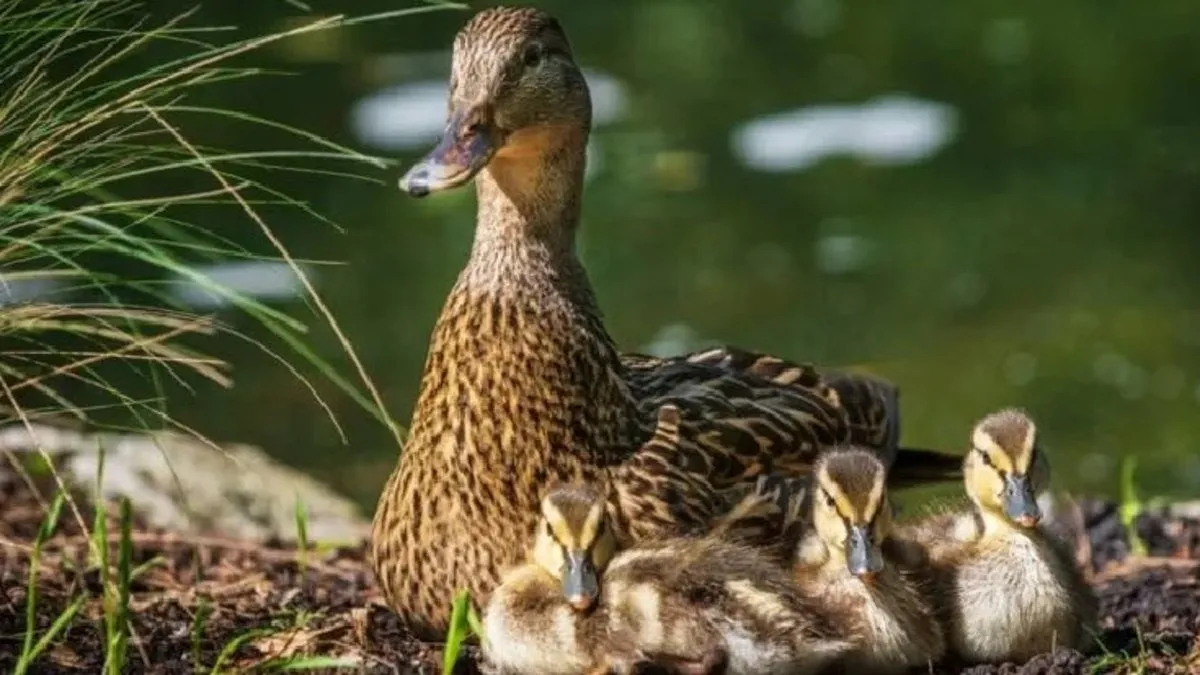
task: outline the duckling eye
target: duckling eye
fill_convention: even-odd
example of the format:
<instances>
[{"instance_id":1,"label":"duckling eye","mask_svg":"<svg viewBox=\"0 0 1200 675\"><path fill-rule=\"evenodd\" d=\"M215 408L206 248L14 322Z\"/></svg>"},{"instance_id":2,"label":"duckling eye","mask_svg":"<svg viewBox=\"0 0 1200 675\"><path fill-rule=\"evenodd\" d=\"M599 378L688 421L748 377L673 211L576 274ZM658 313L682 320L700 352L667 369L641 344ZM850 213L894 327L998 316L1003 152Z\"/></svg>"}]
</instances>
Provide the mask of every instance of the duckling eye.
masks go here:
<instances>
[{"instance_id":1,"label":"duckling eye","mask_svg":"<svg viewBox=\"0 0 1200 675\"><path fill-rule=\"evenodd\" d=\"M986 451L981 448L975 448L980 457L980 458L984 465L988 466L989 468L996 469L996 467L991 458Z\"/></svg>"},{"instance_id":2,"label":"duckling eye","mask_svg":"<svg viewBox=\"0 0 1200 675\"><path fill-rule=\"evenodd\" d=\"M522 61L527 68L533 68L540 64L544 55L544 50L541 44L537 43L533 43L526 46L522 55Z\"/></svg>"},{"instance_id":3,"label":"duckling eye","mask_svg":"<svg viewBox=\"0 0 1200 675\"><path fill-rule=\"evenodd\" d=\"M544 528L546 536L556 541L556 538L550 523L546 520L544 523Z\"/></svg>"},{"instance_id":4,"label":"duckling eye","mask_svg":"<svg viewBox=\"0 0 1200 675\"><path fill-rule=\"evenodd\" d=\"M830 508L836 508L836 504L835 500L832 495L825 491L822 491L822 495L826 504Z\"/></svg>"}]
</instances>

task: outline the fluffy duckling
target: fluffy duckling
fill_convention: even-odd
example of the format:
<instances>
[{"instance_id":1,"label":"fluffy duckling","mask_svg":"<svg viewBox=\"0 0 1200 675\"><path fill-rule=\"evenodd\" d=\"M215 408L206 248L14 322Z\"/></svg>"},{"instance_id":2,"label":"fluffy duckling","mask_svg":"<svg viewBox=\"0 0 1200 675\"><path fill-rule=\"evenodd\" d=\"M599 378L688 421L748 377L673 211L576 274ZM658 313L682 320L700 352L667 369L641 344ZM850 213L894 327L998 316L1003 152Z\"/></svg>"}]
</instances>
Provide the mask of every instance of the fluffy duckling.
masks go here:
<instances>
[{"instance_id":1,"label":"fluffy duckling","mask_svg":"<svg viewBox=\"0 0 1200 675\"><path fill-rule=\"evenodd\" d=\"M629 673L639 664L651 663L685 675L798 673L818 672L851 646L815 600L799 594L784 569L756 549L715 535L665 540L616 553L603 491L593 486L563 485L551 490L543 500L529 563L507 573L485 608L483 649L486 662L498 672L554 675L572 673Z\"/></svg>"},{"instance_id":2,"label":"fluffy duckling","mask_svg":"<svg viewBox=\"0 0 1200 675\"><path fill-rule=\"evenodd\" d=\"M933 568L943 585L944 612L951 651L969 662L1021 662L1060 646L1086 650L1097 625L1097 601L1066 543L1048 532L1037 497L1049 488L1050 472L1048 461L1038 442L1036 425L1024 411L1007 408L983 418L973 429L971 450L964 461L964 484L974 508L967 513L947 514L916 524L905 534L924 546Z\"/></svg>"},{"instance_id":3,"label":"fluffy duckling","mask_svg":"<svg viewBox=\"0 0 1200 675\"><path fill-rule=\"evenodd\" d=\"M526 673L546 675L571 675L590 671L600 665L602 648L628 653L629 649L613 645L606 634L607 620L604 612L591 612L599 595L599 576L614 554L615 545L603 503L594 500L591 491L573 486L561 486L547 494L541 503L541 513L526 564L506 571L484 610L482 651L490 670L500 673Z\"/></svg>"},{"instance_id":4,"label":"fluffy duckling","mask_svg":"<svg viewBox=\"0 0 1200 675\"><path fill-rule=\"evenodd\" d=\"M818 461L808 499L811 503L812 530L801 542L796 555L795 577L803 592L819 598L856 631L855 647L844 661L848 672L894 673L935 662L945 654L945 638L934 606L927 600L932 584L927 568L923 566L919 549L892 536L892 512L885 486L887 472L882 462L869 450L847 447L826 452Z\"/></svg>"}]
</instances>

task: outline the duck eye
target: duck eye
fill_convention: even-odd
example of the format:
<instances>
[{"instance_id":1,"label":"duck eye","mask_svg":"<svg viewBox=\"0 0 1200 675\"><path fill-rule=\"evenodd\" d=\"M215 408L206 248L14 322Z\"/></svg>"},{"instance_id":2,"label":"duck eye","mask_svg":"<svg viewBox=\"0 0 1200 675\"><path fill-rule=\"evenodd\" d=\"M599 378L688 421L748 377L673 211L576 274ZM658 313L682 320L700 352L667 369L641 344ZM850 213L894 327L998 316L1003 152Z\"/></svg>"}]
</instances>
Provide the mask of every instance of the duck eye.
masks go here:
<instances>
[{"instance_id":1,"label":"duck eye","mask_svg":"<svg viewBox=\"0 0 1200 675\"><path fill-rule=\"evenodd\" d=\"M530 68L535 67L542 61L544 51L541 45L536 42L525 47L522 57L523 62L525 66Z\"/></svg>"},{"instance_id":2,"label":"duck eye","mask_svg":"<svg viewBox=\"0 0 1200 675\"><path fill-rule=\"evenodd\" d=\"M836 504L835 500L829 492L823 491L822 492L823 497L826 504L829 508L836 508Z\"/></svg>"},{"instance_id":3,"label":"duck eye","mask_svg":"<svg viewBox=\"0 0 1200 675\"><path fill-rule=\"evenodd\" d=\"M547 536L553 540L556 540L553 530L550 523L548 521L544 521L544 528L546 536Z\"/></svg>"}]
</instances>

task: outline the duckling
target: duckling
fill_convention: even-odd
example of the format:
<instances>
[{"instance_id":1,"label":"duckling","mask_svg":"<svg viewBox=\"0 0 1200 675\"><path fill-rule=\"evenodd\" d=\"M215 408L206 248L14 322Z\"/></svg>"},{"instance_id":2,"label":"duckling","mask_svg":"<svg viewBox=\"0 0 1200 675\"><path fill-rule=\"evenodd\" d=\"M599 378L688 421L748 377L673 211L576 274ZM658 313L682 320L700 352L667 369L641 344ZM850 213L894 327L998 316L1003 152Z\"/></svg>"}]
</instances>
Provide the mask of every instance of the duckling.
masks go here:
<instances>
[{"instance_id":1,"label":"duckling","mask_svg":"<svg viewBox=\"0 0 1200 675\"><path fill-rule=\"evenodd\" d=\"M550 491L541 502L541 517L537 525L527 563L507 570L486 605L482 619L484 634L482 645L484 659L491 668L500 673L534 673L546 675L565 675L592 671L601 665L601 648L629 655L630 647L621 648L608 637L606 615L602 612L591 612L599 594L599 576L614 555L615 545L603 502L597 502L589 490L567 485Z\"/></svg>"},{"instance_id":2,"label":"duckling","mask_svg":"<svg viewBox=\"0 0 1200 675\"><path fill-rule=\"evenodd\" d=\"M927 598L933 583L927 568L923 567L919 549L893 536L892 513L885 485L887 470L876 454L866 449L849 446L828 451L818 460L809 494L812 529L796 550L795 577L802 590L825 601L858 634L854 649L844 660L849 672L893 673L938 661L945 653L945 638L935 608Z\"/></svg>"},{"instance_id":3,"label":"duckling","mask_svg":"<svg viewBox=\"0 0 1200 675\"><path fill-rule=\"evenodd\" d=\"M685 675L819 672L851 646L815 600L798 593L786 570L752 548L711 533L698 537L679 537L616 552L605 488L581 484L563 484L545 494L528 564L506 573L485 607L483 651L486 662L499 672L555 675L571 673L627 673L647 662Z\"/></svg>"},{"instance_id":4,"label":"duckling","mask_svg":"<svg viewBox=\"0 0 1200 675\"><path fill-rule=\"evenodd\" d=\"M1035 423L1024 410L1005 409L982 418L972 430L972 448L964 460L964 485L973 507L969 512L944 514L908 527L904 535L923 546L933 569L942 582L950 650L970 662L1021 662L1060 646L1086 651L1096 627L1098 603L1067 545L1048 530L1036 497L1049 489L1050 469L1046 454L1040 446Z\"/></svg>"}]
</instances>

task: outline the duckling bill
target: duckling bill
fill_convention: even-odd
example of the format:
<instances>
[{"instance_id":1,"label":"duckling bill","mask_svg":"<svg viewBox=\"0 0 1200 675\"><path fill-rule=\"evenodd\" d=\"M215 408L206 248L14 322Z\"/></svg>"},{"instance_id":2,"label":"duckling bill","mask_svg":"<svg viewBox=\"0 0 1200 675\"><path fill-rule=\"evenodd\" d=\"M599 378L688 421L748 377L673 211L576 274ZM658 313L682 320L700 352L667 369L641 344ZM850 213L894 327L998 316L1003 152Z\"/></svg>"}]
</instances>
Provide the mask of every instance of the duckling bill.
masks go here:
<instances>
[{"instance_id":1,"label":"duckling bill","mask_svg":"<svg viewBox=\"0 0 1200 675\"><path fill-rule=\"evenodd\" d=\"M580 502L567 499L560 493L554 493L543 503L544 535L536 544L543 549L542 558L561 561L550 565L554 567L561 566L562 592L565 599L575 610L584 611L592 608L601 592L596 556L601 554L600 563L605 564L614 544L607 528L606 502L598 498ZM544 548L557 545L557 553L545 553ZM603 551L595 551L598 546Z\"/></svg>"}]
</instances>

